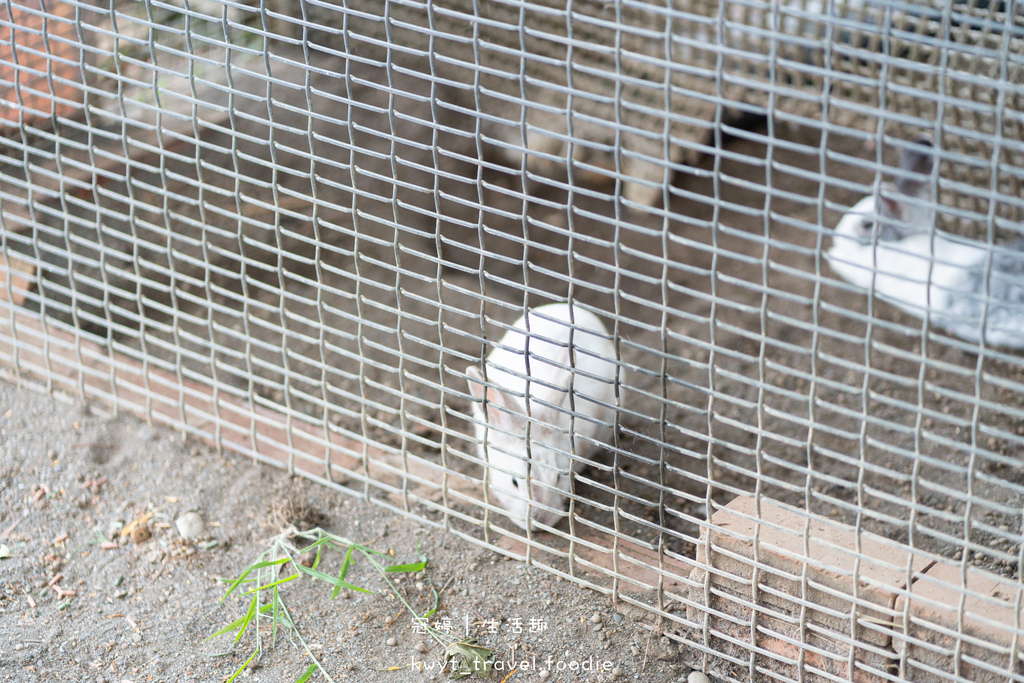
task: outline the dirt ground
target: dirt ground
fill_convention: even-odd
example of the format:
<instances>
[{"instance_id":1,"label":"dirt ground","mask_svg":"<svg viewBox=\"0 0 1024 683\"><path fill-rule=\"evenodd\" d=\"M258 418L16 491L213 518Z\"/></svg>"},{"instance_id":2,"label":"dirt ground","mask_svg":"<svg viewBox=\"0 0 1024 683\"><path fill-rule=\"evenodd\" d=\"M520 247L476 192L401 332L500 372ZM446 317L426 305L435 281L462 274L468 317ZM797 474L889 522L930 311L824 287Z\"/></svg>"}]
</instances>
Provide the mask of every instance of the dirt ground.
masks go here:
<instances>
[{"instance_id":1,"label":"dirt ground","mask_svg":"<svg viewBox=\"0 0 1024 683\"><path fill-rule=\"evenodd\" d=\"M471 631L504 662L518 663L519 672L509 680L550 680L632 680L673 681L688 673L679 650L639 627L643 616L620 607L625 616L599 595L362 502L265 466L199 449L167 430L152 428L129 416L108 416L84 403L51 397L0 382L0 531L11 556L0 561L0 680L78 682L221 681L244 662L254 647L251 632L233 647L229 635L205 641L215 631L244 614L247 602L233 597L220 604L227 586L217 579L238 576L266 547L266 539L276 532L273 513L286 501L306 508L300 517L317 518L325 529L395 556L388 563L416 562L418 549L429 558L427 568L400 583L406 597L425 612L431 604L430 588L440 591L440 608L434 619L462 633L468 617ZM281 590L307 644L334 680L381 681L442 680L443 649L417 630L376 573L357 558L347 580L376 593L345 592L332 602L327 584L307 582L292 583ZM241 681L296 680L311 662L295 642L283 637ZM175 523L190 510L200 513L206 528L196 540L185 541ZM137 542L119 531L147 512L150 538ZM320 569L337 575L344 557L340 554L325 557ZM597 671L569 671L586 663ZM421 660L426 668L419 672L408 665Z\"/></svg>"}]
</instances>

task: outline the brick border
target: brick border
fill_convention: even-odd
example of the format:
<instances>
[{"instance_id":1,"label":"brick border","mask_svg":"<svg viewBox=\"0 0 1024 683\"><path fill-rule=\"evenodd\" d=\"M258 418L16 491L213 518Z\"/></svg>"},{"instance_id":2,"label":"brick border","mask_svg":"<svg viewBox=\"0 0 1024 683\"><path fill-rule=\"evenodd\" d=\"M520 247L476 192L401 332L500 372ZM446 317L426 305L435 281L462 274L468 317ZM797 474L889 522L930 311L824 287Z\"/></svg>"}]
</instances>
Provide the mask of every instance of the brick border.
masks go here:
<instances>
[{"instance_id":1,"label":"brick border","mask_svg":"<svg viewBox=\"0 0 1024 683\"><path fill-rule=\"evenodd\" d=\"M698 568L693 571L688 618L700 624L724 656L749 662L792 680L821 681L847 680L862 683L911 680L915 683L954 680L987 683L1020 680L1024 615L1024 586L988 572L920 553L900 543L765 498L739 497L714 514L698 545Z\"/></svg>"}]
</instances>

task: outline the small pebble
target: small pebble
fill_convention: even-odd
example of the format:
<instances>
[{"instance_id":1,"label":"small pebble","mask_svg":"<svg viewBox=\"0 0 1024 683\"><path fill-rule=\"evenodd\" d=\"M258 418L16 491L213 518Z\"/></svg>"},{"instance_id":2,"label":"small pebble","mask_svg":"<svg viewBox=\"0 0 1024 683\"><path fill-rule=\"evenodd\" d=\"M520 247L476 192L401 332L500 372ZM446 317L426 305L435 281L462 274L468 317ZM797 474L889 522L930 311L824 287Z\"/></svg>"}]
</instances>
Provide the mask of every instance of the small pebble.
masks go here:
<instances>
[{"instance_id":1,"label":"small pebble","mask_svg":"<svg viewBox=\"0 0 1024 683\"><path fill-rule=\"evenodd\" d=\"M205 523L200 514L194 511L189 511L178 517L175 524L177 529L181 536L187 540L193 540L202 535L205 531Z\"/></svg>"},{"instance_id":2,"label":"small pebble","mask_svg":"<svg viewBox=\"0 0 1024 683\"><path fill-rule=\"evenodd\" d=\"M611 673L611 677L613 678L617 678L621 677L622 673L622 671L620 667L617 666L612 669Z\"/></svg>"},{"instance_id":3,"label":"small pebble","mask_svg":"<svg viewBox=\"0 0 1024 683\"><path fill-rule=\"evenodd\" d=\"M389 646L394 646L398 643L397 642L396 638L392 637L390 637L384 642Z\"/></svg>"},{"instance_id":4,"label":"small pebble","mask_svg":"<svg viewBox=\"0 0 1024 683\"><path fill-rule=\"evenodd\" d=\"M384 620L385 625L388 626L392 625L394 622L394 617L393 617L389 615Z\"/></svg>"},{"instance_id":5,"label":"small pebble","mask_svg":"<svg viewBox=\"0 0 1024 683\"><path fill-rule=\"evenodd\" d=\"M415 646L415 650L420 653L425 653L429 650L425 643L419 641Z\"/></svg>"},{"instance_id":6,"label":"small pebble","mask_svg":"<svg viewBox=\"0 0 1024 683\"><path fill-rule=\"evenodd\" d=\"M547 670L540 670L538 673L538 677L542 680L544 680L548 678L550 674Z\"/></svg>"},{"instance_id":7,"label":"small pebble","mask_svg":"<svg viewBox=\"0 0 1024 683\"><path fill-rule=\"evenodd\" d=\"M620 623L624 620L623 619L622 615L618 613L614 613L613 619L616 623Z\"/></svg>"},{"instance_id":8,"label":"small pebble","mask_svg":"<svg viewBox=\"0 0 1024 683\"><path fill-rule=\"evenodd\" d=\"M634 644L630 646L630 648L631 653L635 656L639 656L640 652L640 649Z\"/></svg>"},{"instance_id":9,"label":"small pebble","mask_svg":"<svg viewBox=\"0 0 1024 683\"><path fill-rule=\"evenodd\" d=\"M140 633L133 633L131 637L131 638L133 642L137 643L142 641L142 637Z\"/></svg>"},{"instance_id":10,"label":"small pebble","mask_svg":"<svg viewBox=\"0 0 1024 683\"><path fill-rule=\"evenodd\" d=\"M21 643L19 643L14 646L14 650L16 651L20 651L24 649L24 645Z\"/></svg>"},{"instance_id":11,"label":"small pebble","mask_svg":"<svg viewBox=\"0 0 1024 683\"><path fill-rule=\"evenodd\" d=\"M598 623L594 624L593 629L595 632L599 632L603 629L603 625L601 623Z\"/></svg>"},{"instance_id":12,"label":"small pebble","mask_svg":"<svg viewBox=\"0 0 1024 683\"><path fill-rule=\"evenodd\" d=\"M151 532L146 524L138 524L132 528L130 533L131 539L134 543L139 544L148 540L151 536Z\"/></svg>"},{"instance_id":13,"label":"small pebble","mask_svg":"<svg viewBox=\"0 0 1024 683\"><path fill-rule=\"evenodd\" d=\"M590 621L595 624L600 624L601 622L601 618L599 614L595 613L591 616Z\"/></svg>"},{"instance_id":14,"label":"small pebble","mask_svg":"<svg viewBox=\"0 0 1024 683\"><path fill-rule=\"evenodd\" d=\"M693 671L688 675L686 679L687 683L710 683L709 677L703 673L699 671Z\"/></svg>"}]
</instances>

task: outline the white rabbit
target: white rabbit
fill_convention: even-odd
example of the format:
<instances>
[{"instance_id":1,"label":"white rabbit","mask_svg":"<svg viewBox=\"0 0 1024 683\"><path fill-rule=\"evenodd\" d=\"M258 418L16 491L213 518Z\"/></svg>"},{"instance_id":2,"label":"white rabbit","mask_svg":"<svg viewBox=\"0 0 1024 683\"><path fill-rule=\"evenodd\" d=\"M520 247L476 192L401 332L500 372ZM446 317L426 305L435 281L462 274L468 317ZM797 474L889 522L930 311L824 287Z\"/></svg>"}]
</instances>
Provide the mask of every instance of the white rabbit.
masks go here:
<instances>
[{"instance_id":1,"label":"white rabbit","mask_svg":"<svg viewBox=\"0 0 1024 683\"><path fill-rule=\"evenodd\" d=\"M983 341L988 345L1024 349L1024 252L1019 244L996 246L939 232L935 227L935 201L930 179L933 162L932 143L926 138L918 138L904 153L901 163L902 175L895 188L883 186L877 198L873 196L861 200L837 223L828 257L832 269L844 279L875 294L907 312L922 318L928 316L930 324L971 342Z\"/></svg>"},{"instance_id":2,"label":"white rabbit","mask_svg":"<svg viewBox=\"0 0 1024 683\"><path fill-rule=\"evenodd\" d=\"M510 519L522 528L534 528L536 524L554 525L564 516L572 472L582 469L587 458L611 439L616 409L615 386L616 375L615 350L604 325L597 316L574 305L550 304L533 309L504 335L486 359L486 379L474 365L467 368L469 390L474 400L475 431L481 458L487 460L489 494L506 510ZM530 396L528 420L526 394Z\"/></svg>"}]
</instances>

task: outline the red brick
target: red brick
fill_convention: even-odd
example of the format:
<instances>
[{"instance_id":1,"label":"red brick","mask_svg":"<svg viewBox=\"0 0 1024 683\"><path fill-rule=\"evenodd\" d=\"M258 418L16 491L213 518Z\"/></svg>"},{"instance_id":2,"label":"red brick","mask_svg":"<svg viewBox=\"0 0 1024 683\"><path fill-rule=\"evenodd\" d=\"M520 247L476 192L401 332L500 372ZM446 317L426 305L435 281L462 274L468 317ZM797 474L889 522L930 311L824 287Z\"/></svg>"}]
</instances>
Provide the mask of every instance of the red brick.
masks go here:
<instances>
[{"instance_id":1,"label":"red brick","mask_svg":"<svg viewBox=\"0 0 1024 683\"><path fill-rule=\"evenodd\" d=\"M77 26L74 22L75 4L65 2L47 3L48 13L45 20L38 0L23 0L11 6L12 12L5 4L0 10L0 130L4 121L17 122L22 111L27 123L39 118L48 118L52 115L67 116L79 109L83 96Z\"/></svg>"},{"instance_id":2,"label":"red brick","mask_svg":"<svg viewBox=\"0 0 1024 683\"><path fill-rule=\"evenodd\" d=\"M695 570L690 578L701 586L707 581L711 601L705 601L703 588L692 589L688 617L716 632L717 647L731 658L757 657L755 665L789 678L810 681L840 679L862 681L883 680L895 670L890 627L899 616L893 609L899 591L906 585L908 569L923 570L928 562L897 543L764 498L740 497L714 515L699 544L697 562L709 568Z\"/></svg>"},{"instance_id":3,"label":"red brick","mask_svg":"<svg viewBox=\"0 0 1024 683\"><path fill-rule=\"evenodd\" d=\"M12 256L6 256L0 253L0 301L8 301L20 306L24 303L27 294L36 283L36 274L35 267L31 264Z\"/></svg>"},{"instance_id":4,"label":"red brick","mask_svg":"<svg viewBox=\"0 0 1024 683\"><path fill-rule=\"evenodd\" d=\"M615 537L606 531L578 525L572 544L565 535L534 531L532 544L527 544L525 532L502 521L503 529L496 526L492 530L499 535L496 545L507 550L515 556L525 559L531 553L533 558L550 555L543 560L550 563L554 558L570 555L577 573L598 586L609 587L614 579L618 580L618 592L651 595L660 586L669 596L686 594L688 583L684 580L692 570L692 561L683 562L668 556L659 556L656 551L635 540Z\"/></svg>"},{"instance_id":5,"label":"red brick","mask_svg":"<svg viewBox=\"0 0 1024 683\"><path fill-rule=\"evenodd\" d=\"M1021 591L1018 583L969 566L965 575L960 565L955 563L938 563L921 574L916 575L909 596L901 596L896 603L896 610L907 615L907 629L897 629L893 636L894 648L901 657L901 672L905 679L921 683L936 681L968 680L974 683L990 683L1009 680L1015 635L1019 641L1015 649L1020 653L1024 633L1021 629L1024 611L1019 611L1015 620L1015 603ZM1019 677L1021 671L1019 654L1013 670Z\"/></svg>"}]
</instances>

